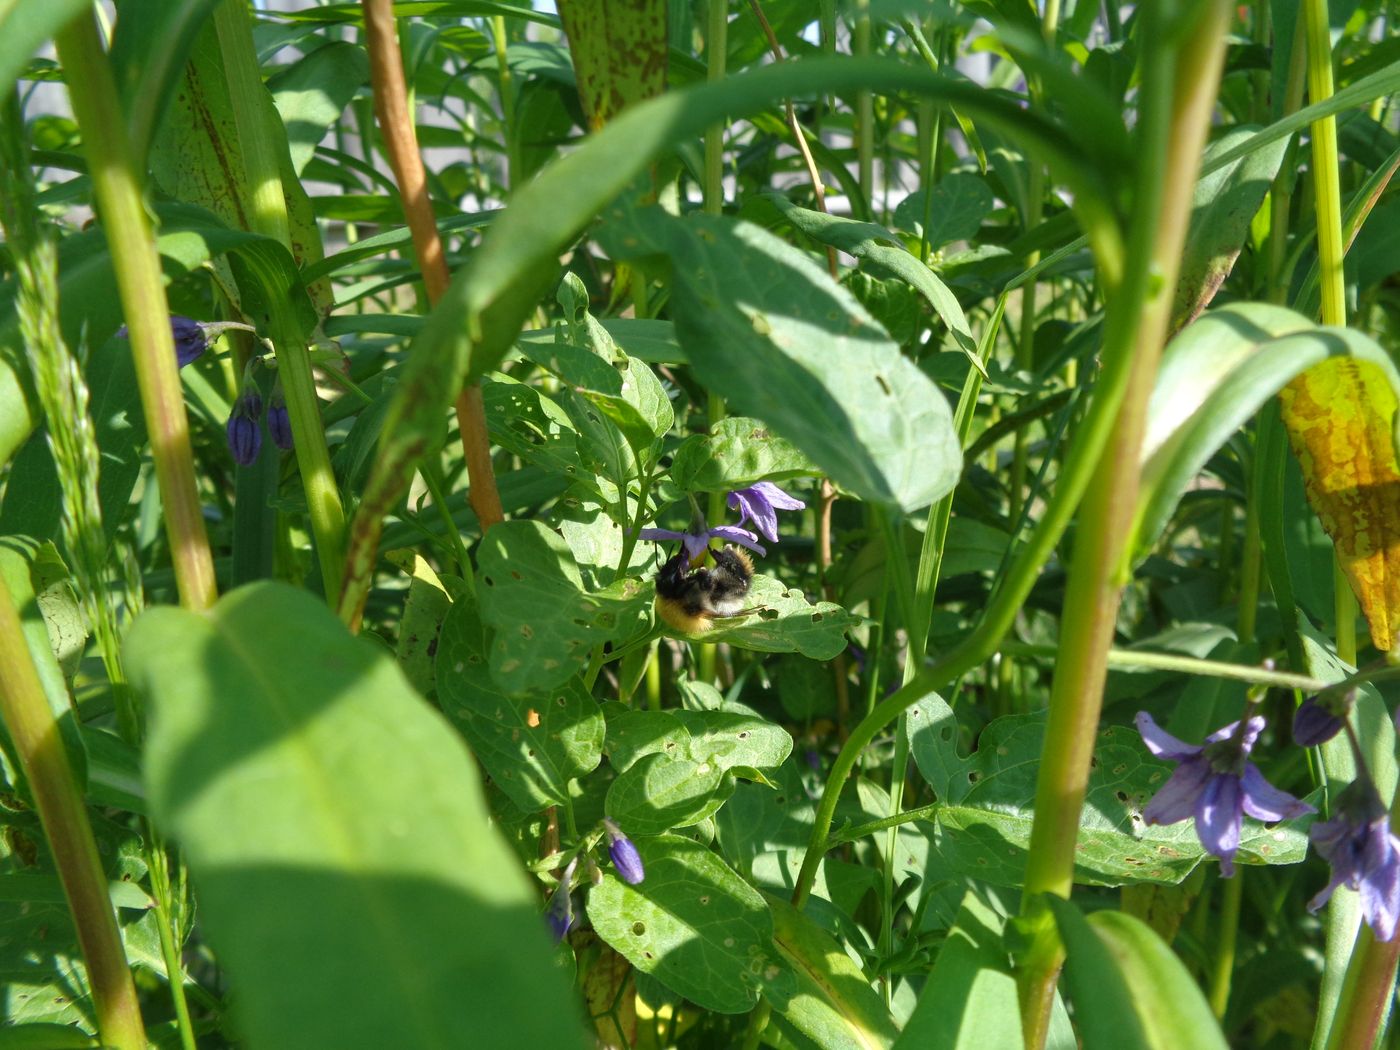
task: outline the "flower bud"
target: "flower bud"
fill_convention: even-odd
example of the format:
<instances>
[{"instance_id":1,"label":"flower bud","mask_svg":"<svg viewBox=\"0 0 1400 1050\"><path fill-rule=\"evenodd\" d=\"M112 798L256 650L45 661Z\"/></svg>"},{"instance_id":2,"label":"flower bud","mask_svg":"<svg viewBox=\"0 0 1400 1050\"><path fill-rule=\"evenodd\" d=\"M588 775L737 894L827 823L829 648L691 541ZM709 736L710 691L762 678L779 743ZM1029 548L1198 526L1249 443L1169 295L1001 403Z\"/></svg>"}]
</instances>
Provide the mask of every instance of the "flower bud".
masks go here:
<instances>
[{"instance_id":1,"label":"flower bud","mask_svg":"<svg viewBox=\"0 0 1400 1050\"><path fill-rule=\"evenodd\" d=\"M1299 707L1295 715L1292 728L1292 735L1295 743L1304 747L1316 747L1335 737L1344 728L1344 715L1340 715L1333 710L1332 705L1320 701L1315 697L1308 697Z\"/></svg>"},{"instance_id":2,"label":"flower bud","mask_svg":"<svg viewBox=\"0 0 1400 1050\"><path fill-rule=\"evenodd\" d=\"M293 438L288 409L284 399L278 394L274 394L270 401L267 420L269 433L277 447L285 451L293 448Z\"/></svg>"},{"instance_id":3,"label":"flower bud","mask_svg":"<svg viewBox=\"0 0 1400 1050\"><path fill-rule=\"evenodd\" d=\"M618 827L611 819L605 818L604 823L609 839L609 854L619 876L630 885L637 885L643 881L645 874L642 859L635 845Z\"/></svg>"},{"instance_id":4,"label":"flower bud","mask_svg":"<svg viewBox=\"0 0 1400 1050\"><path fill-rule=\"evenodd\" d=\"M574 874L577 863L576 857L565 870L556 889L550 899L546 914L546 919L554 938L556 944L562 941L572 927L576 923L571 892Z\"/></svg>"},{"instance_id":5,"label":"flower bud","mask_svg":"<svg viewBox=\"0 0 1400 1050\"><path fill-rule=\"evenodd\" d=\"M260 420L262 412L262 400L256 389L250 387L243 392L236 401L227 424L227 435L230 451L236 463L247 467L256 461L260 451L262 439Z\"/></svg>"}]
</instances>

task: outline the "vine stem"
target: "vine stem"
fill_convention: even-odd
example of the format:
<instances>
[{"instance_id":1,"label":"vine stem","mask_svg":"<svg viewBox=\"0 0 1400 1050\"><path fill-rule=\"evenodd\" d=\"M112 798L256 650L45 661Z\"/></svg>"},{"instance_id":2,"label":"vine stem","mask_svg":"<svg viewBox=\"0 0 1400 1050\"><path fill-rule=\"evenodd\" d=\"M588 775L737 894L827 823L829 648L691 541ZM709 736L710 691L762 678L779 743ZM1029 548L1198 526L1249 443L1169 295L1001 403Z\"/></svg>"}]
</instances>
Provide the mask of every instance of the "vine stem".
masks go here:
<instances>
[{"instance_id":1,"label":"vine stem","mask_svg":"<svg viewBox=\"0 0 1400 1050\"><path fill-rule=\"evenodd\" d=\"M1157 25L1142 58L1138 186L1134 202L1133 246L1134 286L1109 309L1132 322L1124 344L1131 348L1131 373L1127 393L1117 414L1110 455L1102 456L1086 496L1074 545L1063 611L1060 650L1050 699L1022 900L1021 922L1030 942L1017 968L1025 1047L1038 1050L1044 1043L1064 951L1045 897L1050 894L1068 898L1072 886L1078 827L1097 734L1109 650L1113 640L1122 588L1130 576L1134 516L1141 473L1140 450L1148 405L1167 328L1181 253L1190 219L1192 197L1221 72L1230 9L1225 0L1205 0L1199 15L1179 15L1189 24ZM1144 11L1150 19L1166 21L1154 5ZM1106 331L1104 352L1113 333Z\"/></svg>"},{"instance_id":2,"label":"vine stem","mask_svg":"<svg viewBox=\"0 0 1400 1050\"><path fill-rule=\"evenodd\" d=\"M143 1050L147 1045L136 992L119 933L107 883L80 790L22 632L19 615L7 584L0 578L0 714L9 731L44 828L72 916L86 966L102 1042L122 1050ZM95 30L89 13L82 20Z\"/></svg>"},{"instance_id":3,"label":"vine stem","mask_svg":"<svg viewBox=\"0 0 1400 1050\"><path fill-rule=\"evenodd\" d=\"M406 85L394 19L392 0L362 0L370 62L375 114L395 178L429 303L436 307L451 281L433 211L413 119L408 105ZM469 479L469 499L483 532L505 519L490 454L490 440L480 384L468 383L459 394L455 406Z\"/></svg>"},{"instance_id":4,"label":"vine stem","mask_svg":"<svg viewBox=\"0 0 1400 1050\"><path fill-rule=\"evenodd\" d=\"M119 94L92 14L80 16L54 38L87 158L100 219L109 247L134 356L136 376L152 452L180 603L193 611L210 607L217 597L214 569L196 483L188 420L179 376L160 262L119 105Z\"/></svg>"}]
</instances>

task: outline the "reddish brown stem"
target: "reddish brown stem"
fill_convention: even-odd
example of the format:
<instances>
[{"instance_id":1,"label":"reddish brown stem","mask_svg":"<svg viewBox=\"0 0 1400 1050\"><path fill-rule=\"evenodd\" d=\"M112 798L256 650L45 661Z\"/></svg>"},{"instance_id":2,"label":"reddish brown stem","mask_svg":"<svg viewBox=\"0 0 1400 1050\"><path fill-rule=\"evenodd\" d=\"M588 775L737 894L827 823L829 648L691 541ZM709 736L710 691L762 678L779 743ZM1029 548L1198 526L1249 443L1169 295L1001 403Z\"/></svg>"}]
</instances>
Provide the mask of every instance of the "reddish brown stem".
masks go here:
<instances>
[{"instance_id":1,"label":"reddish brown stem","mask_svg":"<svg viewBox=\"0 0 1400 1050\"><path fill-rule=\"evenodd\" d=\"M429 303L436 306L451 279L432 208L412 117L408 107L406 86L399 50L391 0L362 0L370 61L375 113L395 177ZM469 480L469 499L483 531L504 519L490 455L490 443L481 391L477 384L468 384L457 397L456 410Z\"/></svg>"}]
</instances>

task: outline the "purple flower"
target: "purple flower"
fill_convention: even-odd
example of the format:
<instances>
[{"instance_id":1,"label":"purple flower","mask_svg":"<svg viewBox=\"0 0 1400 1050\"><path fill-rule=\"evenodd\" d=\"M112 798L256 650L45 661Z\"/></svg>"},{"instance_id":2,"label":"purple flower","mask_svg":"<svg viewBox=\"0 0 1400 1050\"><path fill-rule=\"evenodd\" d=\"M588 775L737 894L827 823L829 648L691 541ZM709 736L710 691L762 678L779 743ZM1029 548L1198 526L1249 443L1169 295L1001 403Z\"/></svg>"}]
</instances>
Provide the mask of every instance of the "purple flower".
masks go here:
<instances>
[{"instance_id":1,"label":"purple flower","mask_svg":"<svg viewBox=\"0 0 1400 1050\"><path fill-rule=\"evenodd\" d=\"M1238 847L1243 813L1269 822L1292 818L1314 811L1313 807L1270 785L1253 763L1246 761L1266 722L1259 715L1229 725L1210 735L1202 746L1186 744L1159 728L1147 712L1138 712L1136 723L1145 744L1153 754L1180 764L1163 787L1147 805L1142 814L1147 824L1170 824L1194 817L1198 836L1205 850L1221 859L1222 875L1233 875L1233 857Z\"/></svg>"},{"instance_id":2,"label":"purple flower","mask_svg":"<svg viewBox=\"0 0 1400 1050\"><path fill-rule=\"evenodd\" d=\"M630 885L636 885L642 882L645 874L642 859L634 843L623 834L617 824L608 818L604 818L604 824L609 840L609 853L618 875Z\"/></svg>"},{"instance_id":3,"label":"purple flower","mask_svg":"<svg viewBox=\"0 0 1400 1050\"><path fill-rule=\"evenodd\" d=\"M1300 746L1307 747L1319 746L1337 735L1343 728L1352 703L1353 693L1347 692L1339 696L1323 694L1305 699L1296 712L1292 728L1293 741Z\"/></svg>"},{"instance_id":4,"label":"purple flower","mask_svg":"<svg viewBox=\"0 0 1400 1050\"><path fill-rule=\"evenodd\" d=\"M1364 774L1342 791L1338 798L1334 818L1311 826L1310 837L1314 845L1332 867L1332 880L1308 904L1309 910L1316 911L1326 904L1337 887L1346 885L1359 892L1364 916L1380 941L1389 941L1395 936L1400 916L1400 841L1391 830L1388 812L1371 780Z\"/></svg>"},{"instance_id":5,"label":"purple flower","mask_svg":"<svg viewBox=\"0 0 1400 1050\"><path fill-rule=\"evenodd\" d=\"M274 394L269 403L267 422L269 432L274 442L280 450L289 450L293 448L293 439L289 413L284 399L279 394Z\"/></svg>"},{"instance_id":6,"label":"purple flower","mask_svg":"<svg viewBox=\"0 0 1400 1050\"><path fill-rule=\"evenodd\" d=\"M571 893L574 874L578 861L576 856L566 868L555 891L551 896L546 913L546 920L552 932L556 944L562 941L568 932L576 922Z\"/></svg>"},{"instance_id":7,"label":"purple flower","mask_svg":"<svg viewBox=\"0 0 1400 1050\"><path fill-rule=\"evenodd\" d=\"M235 402L227 426L227 437L230 450L236 463L247 467L257 460L262 440L260 417L262 413L262 399L255 389L245 389Z\"/></svg>"},{"instance_id":8,"label":"purple flower","mask_svg":"<svg viewBox=\"0 0 1400 1050\"><path fill-rule=\"evenodd\" d=\"M766 555L766 549L757 542L758 537L754 533L736 526L723 525L691 533L655 528L641 529L640 539L659 542L680 541L692 563L708 549L712 537L736 543L755 551L761 555Z\"/></svg>"},{"instance_id":9,"label":"purple flower","mask_svg":"<svg viewBox=\"0 0 1400 1050\"><path fill-rule=\"evenodd\" d=\"M196 361L207 349L209 335L205 324L196 320L179 315L170 315L170 323L179 367L183 367ZM128 328L124 323L115 333L118 338L129 338Z\"/></svg>"},{"instance_id":10,"label":"purple flower","mask_svg":"<svg viewBox=\"0 0 1400 1050\"><path fill-rule=\"evenodd\" d=\"M751 520L759 532L772 542L778 542L777 527L777 510L800 510L805 508L806 504L788 494L771 482L761 481L749 487L729 493L727 503L730 508L740 510L742 515L738 524L742 525Z\"/></svg>"}]
</instances>

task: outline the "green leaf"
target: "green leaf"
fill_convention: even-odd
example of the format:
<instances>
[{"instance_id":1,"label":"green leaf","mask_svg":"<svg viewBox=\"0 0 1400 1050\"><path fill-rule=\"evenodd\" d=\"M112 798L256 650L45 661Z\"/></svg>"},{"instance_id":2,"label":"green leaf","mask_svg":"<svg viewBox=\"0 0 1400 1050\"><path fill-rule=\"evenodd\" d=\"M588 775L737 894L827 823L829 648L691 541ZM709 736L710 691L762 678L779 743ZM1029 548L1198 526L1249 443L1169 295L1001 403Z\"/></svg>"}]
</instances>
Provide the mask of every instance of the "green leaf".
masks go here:
<instances>
[{"instance_id":1,"label":"green leaf","mask_svg":"<svg viewBox=\"0 0 1400 1050\"><path fill-rule=\"evenodd\" d=\"M369 78L369 61L363 47L346 42L332 42L316 49L270 78L266 83L285 126L293 172L299 177L327 132Z\"/></svg>"},{"instance_id":2,"label":"green leaf","mask_svg":"<svg viewBox=\"0 0 1400 1050\"><path fill-rule=\"evenodd\" d=\"M605 728L598 706L577 678L564 683L553 694L515 698L505 695L494 682L487 663L487 643L478 612L467 597L454 603L443 624L437 656L438 696L445 714L459 727L494 782L526 813L570 802L569 782L596 768L600 762Z\"/></svg>"},{"instance_id":3,"label":"green leaf","mask_svg":"<svg viewBox=\"0 0 1400 1050\"><path fill-rule=\"evenodd\" d=\"M1199 987L1178 957L1144 922L1117 911L1098 911L1085 919L1071 903L1055 897L1047 897L1066 948L1065 980L1084 1050L1175 1050L1182 1047L1225 1050L1227 1043Z\"/></svg>"},{"instance_id":4,"label":"green leaf","mask_svg":"<svg viewBox=\"0 0 1400 1050\"><path fill-rule=\"evenodd\" d=\"M0 1029L0 1050L82 1050L86 1048L96 1048L101 1045L96 1038L72 1026L54 1023L34 1023L9 1026Z\"/></svg>"},{"instance_id":5,"label":"green leaf","mask_svg":"<svg viewBox=\"0 0 1400 1050\"><path fill-rule=\"evenodd\" d=\"M491 648L491 672L497 684L509 694L548 691L578 674L594 646L639 635L649 625L649 599L641 582L627 577L596 593L584 591L578 567L564 539L538 521L515 520L491 528L483 539L478 560L478 591L482 620L496 631Z\"/></svg>"},{"instance_id":6,"label":"green leaf","mask_svg":"<svg viewBox=\"0 0 1400 1050\"><path fill-rule=\"evenodd\" d=\"M846 631L862 623L861 618L830 602L809 603L802 593L769 576L755 574L747 599L759 610L749 616L713 620L711 630L692 636L677 635L714 643L723 642L753 651L783 653L797 652L816 660L831 660L846 648Z\"/></svg>"},{"instance_id":7,"label":"green leaf","mask_svg":"<svg viewBox=\"0 0 1400 1050\"><path fill-rule=\"evenodd\" d=\"M770 895L767 899L773 915L775 948L796 976L797 992L787 997L766 989L765 994L775 1009L790 1024L824 1050L873 1050L891 1047L900 1031L871 983L838 942L785 900ZM924 1042L920 1045L944 1047L948 1044Z\"/></svg>"},{"instance_id":8,"label":"green leaf","mask_svg":"<svg viewBox=\"0 0 1400 1050\"><path fill-rule=\"evenodd\" d=\"M938 1046L942 1050L1018 1050L1024 1045L1016 986L1003 940L1005 918L990 909L975 890L969 890L964 897L954 925L949 931L917 1003L895 1048L901 1050Z\"/></svg>"},{"instance_id":9,"label":"green leaf","mask_svg":"<svg viewBox=\"0 0 1400 1050\"><path fill-rule=\"evenodd\" d=\"M940 803L933 817L934 842L941 857L951 870L998 885L1019 886L1024 874L1025 852L1029 845L1037 774L1045 730L1045 712L999 718L982 730L977 751L965 759L957 754L957 724L951 709L934 693L910 708L910 750ZM1206 855L1191 821L1149 826L1143 823L1140 810L1166 781L1170 769L1150 756L1134 730L1112 725L1100 732L1081 818L1075 857L1075 883L1112 886L1141 881L1180 883ZM1237 863L1284 864L1301 862L1307 851L1306 819L1267 827L1249 819L1243 826Z\"/></svg>"},{"instance_id":10,"label":"green leaf","mask_svg":"<svg viewBox=\"0 0 1400 1050\"><path fill-rule=\"evenodd\" d=\"M726 770L716 763L698 763L686 758L654 753L642 756L613 782L607 793L606 811L627 833L643 836L657 835L675 828L691 826L711 816L722 807L734 790L734 776L726 776Z\"/></svg>"},{"instance_id":11,"label":"green leaf","mask_svg":"<svg viewBox=\"0 0 1400 1050\"><path fill-rule=\"evenodd\" d=\"M697 842L671 834L636 842L645 867L645 880L633 887L609 874L588 893L587 914L599 936L644 973L653 975L672 991L707 1009L730 1014L747 1012L756 1002L761 990L772 989L776 995L791 994L795 980L773 953L773 917L763 897L734 873L718 856Z\"/></svg>"},{"instance_id":12,"label":"green leaf","mask_svg":"<svg viewBox=\"0 0 1400 1050\"><path fill-rule=\"evenodd\" d=\"M67 572L52 545L37 543L25 537L0 536L0 575L20 615L22 633L45 697L55 720L80 791L86 789L87 775L86 752L60 658L76 646L80 655L86 635L83 618L67 582ZM0 722L0 737L13 755L7 728Z\"/></svg>"},{"instance_id":13,"label":"green leaf","mask_svg":"<svg viewBox=\"0 0 1400 1050\"><path fill-rule=\"evenodd\" d=\"M648 212L621 214L604 243L625 255L665 254L671 258L675 283L672 306L678 333L697 378L745 414L755 416L806 454L839 484L863 497L913 512L943 496L957 483L962 459L947 400L938 386L905 356L853 297L804 253L754 225L704 215L676 221L654 208Z\"/></svg>"},{"instance_id":14,"label":"green leaf","mask_svg":"<svg viewBox=\"0 0 1400 1050\"><path fill-rule=\"evenodd\" d=\"M121 7L113 32L109 56L126 115L133 156L144 162L154 134L181 78L195 40L207 19L217 5L217 0L203 0L174 4L153 0L128 0Z\"/></svg>"},{"instance_id":15,"label":"green leaf","mask_svg":"<svg viewBox=\"0 0 1400 1050\"><path fill-rule=\"evenodd\" d=\"M669 474L670 480L685 491L704 492L729 491L746 487L759 480L782 481L793 478L816 476L821 472L804 454L789 442L771 432L758 420L737 416L728 416L711 426L708 433L692 435L675 452Z\"/></svg>"},{"instance_id":16,"label":"green leaf","mask_svg":"<svg viewBox=\"0 0 1400 1050\"><path fill-rule=\"evenodd\" d=\"M1287 151L1288 139L1271 143L1201 177L1194 190L1192 215L1177 282L1169 331L1175 332L1197 317L1210 302L1230 272L1250 230L1251 223L1270 188ZM1236 126L1208 146L1203 160L1223 153L1248 137L1257 129Z\"/></svg>"},{"instance_id":17,"label":"green leaf","mask_svg":"<svg viewBox=\"0 0 1400 1050\"><path fill-rule=\"evenodd\" d=\"M8 96L30 60L47 42L79 16L92 17L91 5L83 0L59 0L55 2L37 4L29 0L0 0L0 94Z\"/></svg>"},{"instance_id":18,"label":"green leaf","mask_svg":"<svg viewBox=\"0 0 1400 1050\"><path fill-rule=\"evenodd\" d=\"M499 373L494 373L481 382L487 422L493 443L521 458L579 481L587 476L580 470L579 436L567 412L552 399L533 387Z\"/></svg>"},{"instance_id":19,"label":"green leaf","mask_svg":"<svg viewBox=\"0 0 1400 1050\"><path fill-rule=\"evenodd\" d=\"M479 1045L583 1046L582 1035L570 1010L539 1008L539 1002L564 1002L568 990L552 963L533 894L482 802L477 769L456 734L409 687L387 653L355 637L314 596L279 584L254 584L227 595L206 615L165 607L148 611L131 627L125 650L133 682L148 698L154 711L145 760L156 822L181 844L199 894L201 925L239 992L233 1016L250 1046L460 1046L465 1016Z\"/></svg>"},{"instance_id":20,"label":"green leaf","mask_svg":"<svg viewBox=\"0 0 1400 1050\"><path fill-rule=\"evenodd\" d=\"M919 235L923 232L926 213L930 219L926 235L930 249L935 251L955 241L970 241L976 236L984 219L991 213L995 205L994 195L984 179L970 173L954 172L943 177L928 194L917 189L898 204L893 215L900 228Z\"/></svg>"},{"instance_id":21,"label":"green leaf","mask_svg":"<svg viewBox=\"0 0 1400 1050\"><path fill-rule=\"evenodd\" d=\"M724 769L742 766L769 768L781 765L792 752L792 739L786 730L759 717L728 711L648 711L628 710L608 719L607 746L610 761L616 769L625 770L644 755L659 753L700 763L712 763Z\"/></svg>"},{"instance_id":22,"label":"green leaf","mask_svg":"<svg viewBox=\"0 0 1400 1050\"><path fill-rule=\"evenodd\" d=\"M866 263L870 272L876 276L892 276L903 280L925 297L936 314L950 330L957 345L980 372L986 374L962 307L952 292L927 265L910 253L899 239L881 226L800 208L777 195L771 197L781 213L801 231L816 239L845 251Z\"/></svg>"},{"instance_id":23,"label":"green leaf","mask_svg":"<svg viewBox=\"0 0 1400 1050\"><path fill-rule=\"evenodd\" d=\"M1279 390L1313 365L1333 357L1351 357L1364 366L1377 368L1390 387L1400 393L1400 372L1383 349L1360 331L1318 326L1301 315L1281 307L1260 303L1239 303L1209 312L1174 339L1165 350L1148 410L1148 424L1143 446L1143 475L1134 548L1141 559L1158 539L1183 493L1213 454Z\"/></svg>"},{"instance_id":24,"label":"green leaf","mask_svg":"<svg viewBox=\"0 0 1400 1050\"><path fill-rule=\"evenodd\" d=\"M558 343L546 347L526 346L521 348L528 358L560 379L568 388L614 423L638 456L644 455L654 441L669 430L674 420L674 412L659 381L644 362L634 361L619 350L609 360L589 349ZM575 422L582 432L586 424L574 415Z\"/></svg>"}]
</instances>

